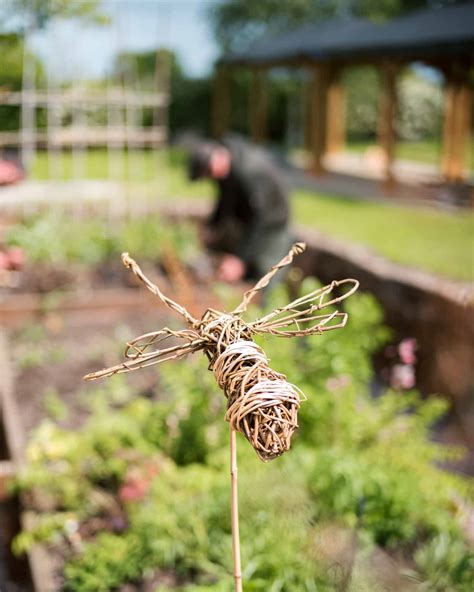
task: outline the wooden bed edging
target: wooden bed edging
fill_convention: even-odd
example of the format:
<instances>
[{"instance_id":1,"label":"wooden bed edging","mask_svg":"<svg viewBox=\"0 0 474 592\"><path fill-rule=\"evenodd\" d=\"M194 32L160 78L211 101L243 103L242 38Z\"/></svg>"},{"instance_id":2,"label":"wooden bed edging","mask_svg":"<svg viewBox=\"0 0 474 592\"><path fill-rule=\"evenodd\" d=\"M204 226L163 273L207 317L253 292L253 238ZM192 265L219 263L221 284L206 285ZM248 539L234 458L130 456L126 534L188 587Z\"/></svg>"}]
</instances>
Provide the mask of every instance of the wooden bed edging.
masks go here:
<instances>
[{"instance_id":1,"label":"wooden bed edging","mask_svg":"<svg viewBox=\"0 0 474 592\"><path fill-rule=\"evenodd\" d=\"M297 235L307 243L307 250L301 257L299 263L304 273L314 275L326 282L345 277L354 277L360 281L361 290L371 292L383 306L386 323L395 330L396 338L415 337L418 343L417 386L423 394L440 393L451 397L461 413L468 413L468 403L474 384L474 368L472 361L474 354L474 287L466 283L452 281L426 272L393 263L363 247L335 239L306 228L300 228Z\"/></svg>"},{"instance_id":2,"label":"wooden bed edging","mask_svg":"<svg viewBox=\"0 0 474 592\"><path fill-rule=\"evenodd\" d=\"M7 447L11 460L7 461L7 469L10 473L9 478L23 465L26 439L18 408L14 396L14 377L9 352L7 335L0 329L0 417L4 428ZM55 589L52 568L48 554L42 545L35 545L27 555L34 588L36 592L45 592ZM25 529L31 522L31 515L27 512L22 512L20 516L20 525Z\"/></svg>"},{"instance_id":3,"label":"wooden bed edging","mask_svg":"<svg viewBox=\"0 0 474 592\"><path fill-rule=\"evenodd\" d=\"M91 290L86 292L74 291L56 292L55 297L55 302L48 303L48 294L13 294L0 297L0 326L11 328L27 321L37 320L50 310L56 312L65 314L76 313L96 313L100 312L118 316L122 313L134 311L144 311L152 309L159 309L160 305L155 296L143 287L137 288L114 288ZM203 298L202 290L196 290L192 305L203 310L209 306L215 304L215 296L211 302ZM173 289L166 285L164 289L169 296L178 298Z\"/></svg>"}]
</instances>

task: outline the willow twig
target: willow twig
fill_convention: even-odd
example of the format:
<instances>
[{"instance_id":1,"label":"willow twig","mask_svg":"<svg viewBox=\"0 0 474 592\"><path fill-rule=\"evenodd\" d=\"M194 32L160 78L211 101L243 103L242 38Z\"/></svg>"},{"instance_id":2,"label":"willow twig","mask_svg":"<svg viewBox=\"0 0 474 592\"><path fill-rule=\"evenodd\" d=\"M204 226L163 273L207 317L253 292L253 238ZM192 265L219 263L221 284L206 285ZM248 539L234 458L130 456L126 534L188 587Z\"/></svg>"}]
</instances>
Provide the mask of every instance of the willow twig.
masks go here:
<instances>
[{"instance_id":1,"label":"willow twig","mask_svg":"<svg viewBox=\"0 0 474 592\"><path fill-rule=\"evenodd\" d=\"M295 243L291 248L288 254L272 267L271 270L256 283L253 288L245 292L242 302L239 305L233 312L233 314L240 314L246 310L253 297L260 291L269 285L270 282L279 270L288 265L292 262L295 255L299 255L305 250L306 246L304 243Z\"/></svg>"}]
</instances>

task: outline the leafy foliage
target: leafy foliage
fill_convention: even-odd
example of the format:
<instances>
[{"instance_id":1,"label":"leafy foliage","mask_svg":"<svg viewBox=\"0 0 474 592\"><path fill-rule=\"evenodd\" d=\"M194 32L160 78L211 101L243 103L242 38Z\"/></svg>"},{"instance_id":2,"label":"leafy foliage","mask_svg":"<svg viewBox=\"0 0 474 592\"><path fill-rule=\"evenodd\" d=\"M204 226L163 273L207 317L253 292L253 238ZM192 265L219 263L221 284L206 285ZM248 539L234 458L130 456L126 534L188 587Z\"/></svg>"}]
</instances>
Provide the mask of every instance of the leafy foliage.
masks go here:
<instances>
[{"instance_id":1,"label":"leafy foliage","mask_svg":"<svg viewBox=\"0 0 474 592\"><path fill-rule=\"evenodd\" d=\"M371 297L362 294L346 303L352 320L345 330L306 340L267 338L263 343L274 367L303 389L308 398L301 406L299 434L290 453L267 465L260 463L246 441L239 446L241 526L245 589L256 592L327 591L341 588L331 565L347 562L344 553L327 550L336 532L342 531L347 539L360 541L348 565L357 564L357 589L373 591L380 589L369 568L357 563L358 552L367 555L375 544L415 558L416 570L411 575L430 590L462 590L472 561L456 516L460 496L467 495L468 483L441 470L437 465L455 452L429 441L429 427L446 407L439 400L421 401L416 393L388 392L374 401L366 388L371 378L371 354L388 338L380 323L381 313ZM81 592L112 589L128 582L151 581L158 570L172 570L184 591L227 591L231 566L231 541L228 511L227 427L222 420L225 401L198 357L160 367L159 400L131 396L122 380L112 380L87 394L91 415L79 431L70 433L47 420L38 428L29 446L27 467L16 483L38 509L37 527L17 537L16 549L22 551L38 540L55 541L66 549L65 589ZM82 536L81 553L71 542L71 530Z\"/></svg>"},{"instance_id":2,"label":"leafy foliage","mask_svg":"<svg viewBox=\"0 0 474 592\"><path fill-rule=\"evenodd\" d=\"M192 130L206 135L210 135L210 118L208 117L211 107L212 86L210 77L200 78L190 77L185 74L176 54L169 50L159 50L158 58L168 66L169 72L169 87L172 100L169 106L168 119L169 128L172 134L185 130ZM122 52L117 56L114 66L114 74L121 78L129 69L140 77L142 87L153 90L156 85L156 70L157 52L155 50L142 52ZM144 115L144 125L153 125L153 109L146 109Z\"/></svg>"},{"instance_id":3,"label":"leafy foliage","mask_svg":"<svg viewBox=\"0 0 474 592\"><path fill-rule=\"evenodd\" d=\"M143 259L155 260L161 257L164 248L172 248L181 260L187 261L196 250L197 238L195 229L190 223L170 224L158 217L134 219L113 226L100 219L84 221L77 221L63 215L52 213L47 215L33 218L25 224L18 224L9 229L6 239L7 244L22 247L29 261L51 263L79 263L94 264L119 256L121 252L140 253Z\"/></svg>"},{"instance_id":4,"label":"leafy foliage","mask_svg":"<svg viewBox=\"0 0 474 592\"><path fill-rule=\"evenodd\" d=\"M24 46L23 39L18 35L12 33L10 34L0 34L0 53L1 57L0 80L0 88L16 91L22 89L22 75ZM0 107L0 130L17 130L20 126L20 107L16 105L1 104ZM33 59L36 75L36 84L40 87L44 85L45 78L43 65L36 56ZM40 120L44 110L38 109L38 116Z\"/></svg>"},{"instance_id":5,"label":"leafy foliage","mask_svg":"<svg viewBox=\"0 0 474 592\"><path fill-rule=\"evenodd\" d=\"M346 93L346 112L347 132L349 139L356 138L375 138L378 122L379 100L380 81L376 69L366 66L347 69L343 74L342 79Z\"/></svg>"},{"instance_id":6,"label":"leafy foliage","mask_svg":"<svg viewBox=\"0 0 474 592\"><path fill-rule=\"evenodd\" d=\"M54 17L81 19L86 22L90 22L96 24L107 24L108 20L103 13L100 12L98 0L81 0L81 3L74 0L7 0L7 9L16 16L16 23L21 23L23 27L45 28Z\"/></svg>"},{"instance_id":7,"label":"leafy foliage","mask_svg":"<svg viewBox=\"0 0 474 592\"><path fill-rule=\"evenodd\" d=\"M439 81L426 80L413 72L406 73L401 79L399 86L399 94L400 106L398 111L397 132L399 137L408 140L419 140L425 138L435 138L438 142L438 161L441 153L441 130L443 118L442 114L443 98L443 90Z\"/></svg>"},{"instance_id":8,"label":"leafy foliage","mask_svg":"<svg viewBox=\"0 0 474 592\"><path fill-rule=\"evenodd\" d=\"M474 572L474 553L471 549L467 550L462 542L446 533L442 533L433 538L430 542L416 552L415 558L422 580L420 588L432 592L469 592L472 588L472 576ZM420 580L420 576L414 577Z\"/></svg>"}]
</instances>

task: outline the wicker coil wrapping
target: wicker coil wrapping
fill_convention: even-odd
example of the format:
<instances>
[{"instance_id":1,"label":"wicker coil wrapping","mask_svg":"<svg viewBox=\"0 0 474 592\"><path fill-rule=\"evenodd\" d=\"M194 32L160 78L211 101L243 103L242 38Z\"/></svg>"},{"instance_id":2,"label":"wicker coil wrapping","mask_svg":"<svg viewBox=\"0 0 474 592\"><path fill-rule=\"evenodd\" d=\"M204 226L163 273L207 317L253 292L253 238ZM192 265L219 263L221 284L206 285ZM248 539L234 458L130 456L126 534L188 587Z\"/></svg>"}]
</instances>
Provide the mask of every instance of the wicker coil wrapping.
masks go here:
<instances>
[{"instance_id":1,"label":"wicker coil wrapping","mask_svg":"<svg viewBox=\"0 0 474 592\"><path fill-rule=\"evenodd\" d=\"M264 351L251 339L252 331L239 316L208 310L204 315L198 328L199 334L206 338L208 345L204 349L210 361L209 369L213 371L218 386L223 390L227 400L227 411L225 417L233 429L243 434L253 447L261 460L268 461L277 457L290 448L291 438L297 427L297 415L301 398L299 390L288 383L285 376L271 369Z\"/></svg>"},{"instance_id":2,"label":"wicker coil wrapping","mask_svg":"<svg viewBox=\"0 0 474 592\"><path fill-rule=\"evenodd\" d=\"M278 457L290 448L291 438L298 425L297 416L301 398L299 390L287 382L286 377L270 368L265 354L259 346L251 341L239 340L227 346L210 365L217 382L227 398L227 412L225 418L234 430L243 434L253 447L261 460L268 461Z\"/></svg>"}]
</instances>

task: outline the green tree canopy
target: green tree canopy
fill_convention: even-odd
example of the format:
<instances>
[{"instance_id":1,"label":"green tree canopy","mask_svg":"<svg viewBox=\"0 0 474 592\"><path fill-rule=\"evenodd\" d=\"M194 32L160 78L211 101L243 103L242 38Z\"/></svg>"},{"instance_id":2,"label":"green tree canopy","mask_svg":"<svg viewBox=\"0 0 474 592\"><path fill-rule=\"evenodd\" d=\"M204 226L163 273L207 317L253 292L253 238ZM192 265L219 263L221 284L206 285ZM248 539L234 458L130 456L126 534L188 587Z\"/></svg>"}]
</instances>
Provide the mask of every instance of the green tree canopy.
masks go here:
<instances>
[{"instance_id":1,"label":"green tree canopy","mask_svg":"<svg viewBox=\"0 0 474 592\"><path fill-rule=\"evenodd\" d=\"M24 43L21 35L14 33L0 34L0 90L13 91L21 90L23 78L22 76L23 64ZM15 130L19 128L20 122L20 108L16 105L0 105L0 130ZM40 87L44 85L45 80L44 67L40 60L35 55L34 59L35 65L35 79L36 85Z\"/></svg>"},{"instance_id":2,"label":"green tree canopy","mask_svg":"<svg viewBox=\"0 0 474 592\"><path fill-rule=\"evenodd\" d=\"M171 103L169 107L168 118L169 128L172 134L185 130L192 130L204 134L209 134L209 116L211 97L211 86L209 78L191 78L186 76L175 53L165 49L162 49L136 53L132 52L123 52L118 55L114 63L113 74L119 78L127 79L127 75L136 76L140 79L142 88L152 90L157 83L155 75L156 60L167 61L169 70L169 83ZM149 109L145 114L145 124L152 124L152 113Z\"/></svg>"},{"instance_id":3,"label":"green tree canopy","mask_svg":"<svg viewBox=\"0 0 474 592\"><path fill-rule=\"evenodd\" d=\"M9 90L20 90L22 83L23 47L23 41L21 37L12 33L10 34L0 34L0 53L1 57L0 80L0 87Z\"/></svg>"},{"instance_id":4,"label":"green tree canopy","mask_svg":"<svg viewBox=\"0 0 474 592\"><path fill-rule=\"evenodd\" d=\"M115 58L112 72L114 76L120 79L129 76L135 76L139 78L142 86L152 90L155 83L157 63L167 64L169 71L171 81L183 78L184 74L176 56L172 51L165 49L157 49L141 52L133 52L129 51L121 52Z\"/></svg>"},{"instance_id":5,"label":"green tree canopy","mask_svg":"<svg viewBox=\"0 0 474 592\"><path fill-rule=\"evenodd\" d=\"M3 25L12 23L16 30L21 30L27 28L32 28L36 29L45 27L51 19L56 17L69 18L79 18L97 24L104 24L108 22L107 17L100 11L100 0L6 0L1 13Z\"/></svg>"}]
</instances>

